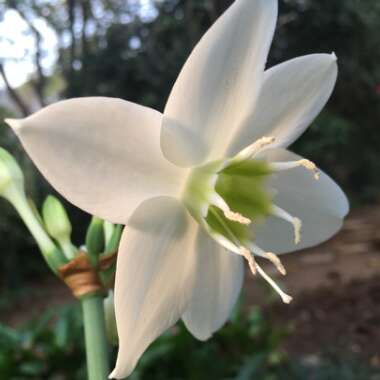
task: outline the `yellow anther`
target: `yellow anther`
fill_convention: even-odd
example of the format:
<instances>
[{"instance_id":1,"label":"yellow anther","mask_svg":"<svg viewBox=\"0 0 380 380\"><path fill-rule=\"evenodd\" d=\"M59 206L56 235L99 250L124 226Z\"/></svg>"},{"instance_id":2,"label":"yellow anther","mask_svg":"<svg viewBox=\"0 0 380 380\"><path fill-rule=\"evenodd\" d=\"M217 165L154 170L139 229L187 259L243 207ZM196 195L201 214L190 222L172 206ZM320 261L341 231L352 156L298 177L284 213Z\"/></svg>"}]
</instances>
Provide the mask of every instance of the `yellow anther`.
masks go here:
<instances>
[{"instance_id":1,"label":"yellow anther","mask_svg":"<svg viewBox=\"0 0 380 380\"><path fill-rule=\"evenodd\" d=\"M301 219L298 218L293 216L283 209L275 205L272 205L272 209L271 211L272 215L284 220L292 224L294 229L294 240L296 245L300 243L301 239L301 235L302 223Z\"/></svg>"},{"instance_id":2,"label":"yellow anther","mask_svg":"<svg viewBox=\"0 0 380 380\"><path fill-rule=\"evenodd\" d=\"M301 241L301 237L302 221L298 218L294 217L293 220L294 231L295 237L295 244L298 245Z\"/></svg>"},{"instance_id":3,"label":"yellow anther","mask_svg":"<svg viewBox=\"0 0 380 380\"><path fill-rule=\"evenodd\" d=\"M265 252L264 254L266 258L272 262L280 273L285 276L287 272L279 257L273 253L269 252Z\"/></svg>"},{"instance_id":4,"label":"yellow anther","mask_svg":"<svg viewBox=\"0 0 380 380\"><path fill-rule=\"evenodd\" d=\"M251 158L261 151L262 149L275 142L276 138L274 137L262 137L254 142L254 143L244 149L237 154L234 159L241 160L245 160Z\"/></svg>"},{"instance_id":5,"label":"yellow anther","mask_svg":"<svg viewBox=\"0 0 380 380\"><path fill-rule=\"evenodd\" d=\"M311 161L306 159L301 159L303 160L298 161L299 165L300 165L306 168L306 169L314 172L314 176L316 180L319 180L320 178L320 173L316 165Z\"/></svg>"},{"instance_id":6,"label":"yellow anther","mask_svg":"<svg viewBox=\"0 0 380 380\"><path fill-rule=\"evenodd\" d=\"M311 161L306 159L302 159L297 161L279 162L272 162L271 161L270 166L274 172L278 172L285 171L296 168L301 166L313 172L316 180L320 179L320 173L318 169L315 164Z\"/></svg>"},{"instance_id":7,"label":"yellow anther","mask_svg":"<svg viewBox=\"0 0 380 380\"><path fill-rule=\"evenodd\" d=\"M231 211L232 210L225 210L224 213L225 217L229 220L240 223L240 224L247 225L251 224L251 220L250 219L245 217L239 213Z\"/></svg>"},{"instance_id":8,"label":"yellow anther","mask_svg":"<svg viewBox=\"0 0 380 380\"><path fill-rule=\"evenodd\" d=\"M257 265L253 254L246 248L242 246L240 247L239 248L239 254L244 257L247 261L249 265L251 271L253 275L256 275L257 273L257 268L256 270Z\"/></svg>"},{"instance_id":9,"label":"yellow anther","mask_svg":"<svg viewBox=\"0 0 380 380\"><path fill-rule=\"evenodd\" d=\"M240 223L241 224L248 225L252 222L251 221L250 219L245 217L239 213L232 211L226 202L220 195L215 192L209 196L209 203L215 206L221 210L222 210L225 217L229 220Z\"/></svg>"}]
</instances>

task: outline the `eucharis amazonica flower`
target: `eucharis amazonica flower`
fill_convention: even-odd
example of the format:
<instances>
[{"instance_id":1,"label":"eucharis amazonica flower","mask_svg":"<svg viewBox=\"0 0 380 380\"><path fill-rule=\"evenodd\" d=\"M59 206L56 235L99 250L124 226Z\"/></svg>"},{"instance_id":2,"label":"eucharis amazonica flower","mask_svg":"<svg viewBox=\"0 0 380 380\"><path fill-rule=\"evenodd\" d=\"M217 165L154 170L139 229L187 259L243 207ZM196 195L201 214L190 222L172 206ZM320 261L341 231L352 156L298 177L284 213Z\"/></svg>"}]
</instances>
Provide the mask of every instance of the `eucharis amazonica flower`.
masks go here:
<instances>
[{"instance_id":1,"label":"eucharis amazonica flower","mask_svg":"<svg viewBox=\"0 0 380 380\"><path fill-rule=\"evenodd\" d=\"M111 377L122 378L130 374L142 353L155 338L181 318L194 337L205 341L226 322L240 292L243 278L243 262L248 262L251 271L264 277L287 303L291 300L262 269L256 258L268 259L284 274L285 269L276 255L315 245L329 238L339 230L348 211L348 203L342 191L326 174L318 171L313 163L285 149L302 134L330 98L337 76L337 64L335 54L315 54L296 58L266 70L265 66L277 18L277 0L237 0L216 22L198 43L185 64L172 90L163 113L124 100L98 97L66 100L52 105L23 120L8 120L41 172L70 201L88 212L115 223L127 224L119 250L115 288L115 302L119 344L118 360Z\"/></svg>"}]
</instances>

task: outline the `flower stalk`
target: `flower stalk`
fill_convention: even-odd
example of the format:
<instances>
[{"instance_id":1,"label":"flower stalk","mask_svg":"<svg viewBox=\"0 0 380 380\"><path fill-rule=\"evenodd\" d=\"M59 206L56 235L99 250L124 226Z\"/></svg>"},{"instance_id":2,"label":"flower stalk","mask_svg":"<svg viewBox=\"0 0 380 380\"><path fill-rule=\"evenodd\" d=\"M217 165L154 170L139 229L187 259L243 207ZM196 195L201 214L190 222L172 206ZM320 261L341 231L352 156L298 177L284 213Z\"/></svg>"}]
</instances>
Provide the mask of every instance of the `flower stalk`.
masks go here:
<instances>
[{"instance_id":1,"label":"flower stalk","mask_svg":"<svg viewBox=\"0 0 380 380\"><path fill-rule=\"evenodd\" d=\"M103 295L96 293L87 296L83 296L80 301L82 309L85 334L85 341L87 362L88 380L104 380L108 378L109 370L108 354L105 322L103 302Z\"/></svg>"}]
</instances>

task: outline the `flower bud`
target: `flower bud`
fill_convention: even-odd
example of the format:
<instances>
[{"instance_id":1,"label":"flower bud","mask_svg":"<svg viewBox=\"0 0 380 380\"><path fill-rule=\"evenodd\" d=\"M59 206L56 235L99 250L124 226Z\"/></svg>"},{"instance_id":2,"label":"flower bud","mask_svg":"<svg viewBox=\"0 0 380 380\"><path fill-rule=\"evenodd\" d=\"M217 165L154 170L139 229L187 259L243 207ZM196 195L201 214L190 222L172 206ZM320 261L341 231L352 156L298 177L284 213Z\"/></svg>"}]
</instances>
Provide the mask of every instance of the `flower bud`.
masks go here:
<instances>
[{"instance_id":1,"label":"flower bud","mask_svg":"<svg viewBox=\"0 0 380 380\"><path fill-rule=\"evenodd\" d=\"M106 245L105 253L110 254L108 253L112 253L117 252L120 241L123 228L121 225L115 225L111 236L110 237Z\"/></svg>"},{"instance_id":2,"label":"flower bud","mask_svg":"<svg viewBox=\"0 0 380 380\"><path fill-rule=\"evenodd\" d=\"M62 253L48 236L40 221L40 217L36 217L36 211L32 209L26 197L24 187L24 179L23 174L18 164L11 154L2 148L0 148L0 195L9 201L14 207L25 224L37 243L39 248L50 268L56 273L60 265L67 263Z\"/></svg>"},{"instance_id":3,"label":"flower bud","mask_svg":"<svg viewBox=\"0 0 380 380\"><path fill-rule=\"evenodd\" d=\"M4 149L0 147L0 195L12 203L12 199L17 197L20 194L24 194L24 179L23 174L19 166L13 156Z\"/></svg>"},{"instance_id":4,"label":"flower bud","mask_svg":"<svg viewBox=\"0 0 380 380\"><path fill-rule=\"evenodd\" d=\"M104 252L105 248L105 240L103 228L103 220L97 217L93 217L87 231L86 238L86 246L88 255L93 266L97 265L99 259L99 255Z\"/></svg>"},{"instance_id":5,"label":"flower bud","mask_svg":"<svg viewBox=\"0 0 380 380\"><path fill-rule=\"evenodd\" d=\"M55 197L50 195L49 195L46 199L44 203L42 208L42 212L44 224L49 235L55 239L59 244L65 255L68 259L72 259L75 255L78 250L72 245L71 238L72 227L69 219L65 209L61 202Z\"/></svg>"}]
</instances>

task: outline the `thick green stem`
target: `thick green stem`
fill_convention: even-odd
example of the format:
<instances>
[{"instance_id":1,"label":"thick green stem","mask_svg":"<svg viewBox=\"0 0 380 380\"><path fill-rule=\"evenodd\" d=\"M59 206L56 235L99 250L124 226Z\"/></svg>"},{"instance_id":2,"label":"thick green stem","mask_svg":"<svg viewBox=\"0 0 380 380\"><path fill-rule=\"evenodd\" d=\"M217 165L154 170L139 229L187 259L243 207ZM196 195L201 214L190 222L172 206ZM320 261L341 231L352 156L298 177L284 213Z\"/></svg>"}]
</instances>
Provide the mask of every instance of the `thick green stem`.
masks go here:
<instances>
[{"instance_id":1,"label":"thick green stem","mask_svg":"<svg viewBox=\"0 0 380 380\"><path fill-rule=\"evenodd\" d=\"M81 300L85 333L85 338L87 362L88 378L90 380L103 380L107 379L109 374L108 351L108 346L106 336L105 319L104 315L103 298L100 294L94 294L83 297Z\"/></svg>"}]
</instances>

